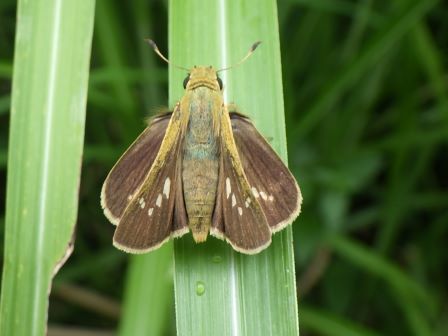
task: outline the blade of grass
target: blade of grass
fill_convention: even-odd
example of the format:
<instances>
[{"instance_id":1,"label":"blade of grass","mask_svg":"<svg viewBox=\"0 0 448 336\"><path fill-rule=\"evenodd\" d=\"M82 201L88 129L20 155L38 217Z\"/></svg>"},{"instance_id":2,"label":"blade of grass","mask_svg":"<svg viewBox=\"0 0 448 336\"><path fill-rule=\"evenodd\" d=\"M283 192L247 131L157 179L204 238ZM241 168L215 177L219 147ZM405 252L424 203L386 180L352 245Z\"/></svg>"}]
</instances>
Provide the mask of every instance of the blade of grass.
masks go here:
<instances>
[{"instance_id":1,"label":"blade of grass","mask_svg":"<svg viewBox=\"0 0 448 336\"><path fill-rule=\"evenodd\" d=\"M426 72L433 90L437 97L441 110L440 112L444 114L444 118L448 117L447 110L448 100L446 79L443 67L443 56L437 47L427 27L424 23L420 23L415 29L412 38L412 44L416 50L416 54L418 55L423 68Z\"/></svg>"},{"instance_id":2,"label":"blade of grass","mask_svg":"<svg viewBox=\"0 0 448 336\"><path fill-rule=\"evenodd\" d=\"M332 236L329 240L329 242L336 252L368 272L380 277L388 283L394 291L400 294L404 293L410 297L421 307L426 307L426 311L434 314L437 303L429 291L411 278L397 267L385 260L380 256L370 251L358 244L340 236Z\"/></svg>"},{"instance_id":3,"label":"blade of grass","mask_svg":"<svg viewBox=\"0 0 448 336\"><path fill-rule=\"evenodd\" d=\"M145 38L155 38L151 28L151 23L154 22L150 7L151 3L145 0L137 0L132 3L132 8L135 19L135 25L137 44L140 57L140 61L144 70L142 75L145 80L142 87L144 93L143 98L145 105L146 113L147 113L156 106L158 106L162 103L162 93L160 87L150 82L156 69L155 55L153 51L144 41ZM163 68L163 78L167 78L167 73L166 68ZM166 97L165 91L163 94Z\"/></svg>"},{"instance_id":4,"label":"blade of grass","mask_svg":"<svg viewBox=\"0 0 448 336\"><path fill-rule=\"evenodd\" d=\"M399 304L413 334L417 336L429 336L434 335L434 330L430 326L430 324L426 316L422 313L420 305L416 303L410 295L406 293L406 289L400 287L396 287L394 293L398 304Z\"/></svg>"},{"instance_id":5,"label":"blade of grass","mask_svg":"<svg viewBox=\"0 0 448 336\"><path fill-rule=\"evenodd\" d=\"M307 330L314 331L317 335L332 336L378 336L380 335L348 320L343 319L338 315L332 315L327 312L308 307L301 306L300 311L301 324Z\"/></svg>"},{"instance_id":6,"label":"blade of grass","mask_svg":"<svg viewBox=\"0 0 448 336\"><path fill-rule=\"evenodd\" d=\"M177 328L178 335L299 335L292 241L292 229L288 228L275 236L271 247L258 255L247 256L234 252L229 245L210 237L205 244L193 245L191 235L175 242L175 284ZM171 0L169 10L169 45L170 57L173 63L189 67L195 65L212 65L218 68L229 65L239 60L247 51L253 42L260 40L264 42L252 57L243 66L221 73L225 88L225 101L237 103L243 113L249 114L264 135L273 139L272 143L277 151L286 159L286 148L278 28L276 2L271 0L258 1L256 7L245 1L189 1ZM170 105L174 104L182 95L182 83L185 73L170 67Z\"/></svg>"},{"instance_id":7,"label":"blade of grass","mask_svg":"<svg viewBox=\"0 0 448 336\"><path fill-rule=\"evenodd\" d=\"M332 14L343 15L350 17L355 16L358 12L358 3L344 0L289 0L289 2L295 4L299 4L305 7L325 12L328 12ZM381 15L376 13L372 13L369 20L374 24L378 24L384 19Z\"/></svg>"},{"instance_id":8,"label":"blade of grass","mask_svg":"<svg viewBox=\"0 0 448 336\"><path fill-rule=\"evenodd\" d=\"M117 72L121 72L124 66L126 57L126 51L130 49L125 37L125 33L122 26L119 22L117 10L113 3L108 1L99 1L97 5L97 14L95 22L95 39L97 43L99 52L106 68L116 69ZM123 127L122 130L127 139L133 139L135 130L139 129L140 121L137 117L135 99L132 94L131 89L118 75L111 82L110 89L116 102L116 108L120 110L122 117L123 125L128 127Z\"/></svg>"},{"instance_id":9,"label":"blade of grass","mask_svg":"<svg viewBox=\"0 0 448 336\"><path fill-rule=\"evenodd\" d=\"M129 271L126 283L126 291L122 318L120 322L119 335L125 336L142 335L163 335L166 330L170 309L174 311L173 305L174 299L172 274L173 246L170 242L158 250L142 256L133 256L130 261ZM161 105L162 99L158 88L155 84L154 78L158 74L155 64L155 55L151 48L144 42L144 38L152 37L150 3L142 0L132 2L132 10L134 14L138 49L143 72L142 92L146 109L145 114L149 114L149 109ZM163 71L163 78L166 79L166 67Z\"/></svg>"},{"instance_id":10,"label":"blade of grass","mask_svg":"<svg viewBox=\"0 0 448 336\"><path fill-rule=\"evenodd\" d=\"M0 78L11 78L12 74L12 66L8 61L0 60Z\"/></svg>"},{"instance_id":11,"label":"blade of grass","mask_svg":"<svg viewBox=\"0 0 448 336\"><path fill-rule=\"evenodd\" d=\"M9 95L5 95L7 96L0 97L0 115L6 114L9 113L10 105L11 101L11 97Z\"/></svg>"},{"instance_id":12,"label":"blade of grass","mask_svg":"<svg viewBox=\"0 0 448 336\"><path fill-rule=\"evenodd\" d=\"M6 150L4 151L5 150L0 150L0 167L2 167L6 166L7 162L7 154Z\"/></svg>"},{"instance_id":13,"label":"blade of grass","mask_svg":"<svg viewBox=\"0 0 448 336\"><path fill-rule=\"evenodd\" d=\"M6 215L5 252L0 310L0 335L44 335L46 330L48 295L52 278L71 251L73 230L77 214L79 181L84 131L87 85L94 12L94 1L82 2L74 0L39 0L35 1L19 1L14 68L9 150Z\"/></svg>"},{"instance_id":14,"label":"blade of grass","mask_svg":"<svg viewBox=\"0 0 448 336\"><path fill-rule=\"evenodd\" d=\"M413 27L414 27L425 14L434 7L437 1L432 0L426 1L414 1L401 12L398 17L391 17L370 44L360 53L359 57L354 60L338 74L333 79L329 79L327 87L323 89L321 94L301 119L301 122L297 125L293 131L294 138L306 136L331 109L333 102L339 97L370 67L382 56Z\"/></svg>"},{"instance_id":15,"label":"blade of grass","mask_svg":"<svg viewBox=\"0 0 448 336\"><path fill-rule=\"evenodd\" d=\"M172 264L173 248L171 242L155 251L145 255L133 256L131 262L126 282L126 290L124 304L123 314L118 334L122 336L145 335L163 335L167 325L169 308L172 302L173 293L172 282Z\"/></svg>"}]
</instances>

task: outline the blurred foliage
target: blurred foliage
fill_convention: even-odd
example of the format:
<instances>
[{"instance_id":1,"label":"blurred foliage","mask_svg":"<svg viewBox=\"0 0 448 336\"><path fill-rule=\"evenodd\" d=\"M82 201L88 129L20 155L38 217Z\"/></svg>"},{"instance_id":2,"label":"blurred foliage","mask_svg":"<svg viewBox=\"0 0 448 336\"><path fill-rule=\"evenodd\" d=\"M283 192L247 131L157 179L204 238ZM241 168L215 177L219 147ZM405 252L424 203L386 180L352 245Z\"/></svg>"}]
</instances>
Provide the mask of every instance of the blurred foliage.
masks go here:
<instances>
[{"instance_id":1,"label":"blurred foliage","mask_svg":"<svg viewBox=\"0 0 448 336\"><path fill-rule=\"evenodd\" d=\"M290 166L301 184L305 202L301 216L294 226L301 335L448 335L448 292L447 283L448 255L445 244L448 238L448 79L446 55L448 51L448 4L431 0L363 1L345 0L285 0L278 2L289 157ZM113 228L104 217L99 205L99 195L103 179L116 159L143 127L143 119L167 101L167 67L154 57L142 41L149 31L162 50L166 50L167 7L164 1L150 1L151 27L142 27L141 1L126 2L98 0L87 114L85 150L75 251L56 279L50 303L49 323L60 325L73 325L96 329L114 329L117 325L117 310L112 309L122 298L127 256L110 247ZM0 4L0 226L4 223L5 190L10 88L15 26L15 1L3 0ZM93 304L88 300L100 295L104 304ZM172 333L174 324L171 315L166 330ZM3 229L0 229L1 247L3 252ZM76 294L81 289L86 297Z\"/></svg>"}]
</instances>

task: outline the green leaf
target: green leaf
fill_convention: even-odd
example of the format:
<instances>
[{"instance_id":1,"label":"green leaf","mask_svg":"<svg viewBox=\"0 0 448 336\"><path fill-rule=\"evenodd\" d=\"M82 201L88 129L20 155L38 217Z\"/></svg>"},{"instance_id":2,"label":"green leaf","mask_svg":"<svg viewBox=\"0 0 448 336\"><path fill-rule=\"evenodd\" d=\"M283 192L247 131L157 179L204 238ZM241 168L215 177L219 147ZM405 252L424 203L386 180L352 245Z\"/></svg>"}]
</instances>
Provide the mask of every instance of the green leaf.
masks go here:
<instances>
[{"instance_id":1,"label":"green leaf","mask_svg":"<svg viewBox=\"0 0 448 336\"><path fill-rule=\"evenodd\" d=\"M123 27L119 22L117 6L114 6L112 2L108 1L98 1L97 8L97 14L95 22L95 36L97 44L98 52L105 65L106 69L117 72L119 74L122 70L126 61L126 52L129 48L124 44L127 39ZM122 120L126 127L123 130L128 138L133 138L132 132L138 128L139 124L136 115L136 103L131 91L131 87L119 76L111 78L110 89L115 98L116 104L114 109L119 111L125 116Z\"/></svg>"},{"instance_id":2,"label":"green leaf","mask_svg":"<svg viewBox=\"0 0 448 336\"><path fill-rule=\"evenodd\" d=\"M331 107L340 95L347 91L362 75L403 37L403 35L416 25L422 17L436 5L437 1L432 0L426 1L410 1L405 10L401 11L397 17L392 16L389 20L365 49L360 53L358 57L351 62L345 67L335 76L327 80L328 84L321 91L320 95L306 113L294 130L294 137L305 137L322 119L328 113L332 110Z\"/></svg>"},{"instance_id":3,"label":"green leaf","mask_svg":"<svg viewBox=\"0 0 448 336\"><path fill-rule=\"evenodd\" d=\"M3 114L9 113L10 104L11 102L9 94L8 96L6 96L0 97L0 116Z\"/></svg>"},{"instance_id":4,"label":"green leaf","mask_svg":"<svg viewBox=\"0 0 448 336\"><path fill-rule=\"evenodd\" d=\"M12 72L12 66L9 62L1 60L0 61L0 78L11 78Z\"/></svg>"},{"instance_id":5,"label":"green leaf","mask_svg":"<svg viewBox=\"0 0 448 336\"><path fill-rule=\"evenodd\" d=\"M190 235L175 242L175 285L177 328L177 335L298 335L298 323L291 227L275 235L272 245L265 251L255 256L247 256L234 252L230 246L211 237L203 244L193 244ZM232 64L240 60L255 41L262 40L262 44L250 59L241 66L220 74L225 86L224 96L226 101L236 103L242 112L251 116L261 132L268 138L272 138L272 145L286 160L286 145L279 40L276 1L263 0L256 3L244 1L190 1L172 0L169 9L169 55L173 63L188 67L195 65L212 65L219 68ZM170 105L182 97L182 82L186 73L170 67Z\"/></svg>"},{"instance_id":6,"label":"green leaf","mask_svg":"<svg viewBox=\"0 0 448 336\"><path fill-rule=\"evenodd\" d=\"M123 314L120 324L119 335L164 335L164 333L168 319L168 312L173 300L172 271L172 261L173 251L172 244L168 243L157 250L144 255L133 256L131 262L127 277Z\"/></svg>"},{"instance_id":7,"label":"green leaf","mask_svg":"<svg viewBox=\"0 0 448 336\"><path fill-rule=\"evenodd\" d=\"M397 297L405 314L408 315L415 314L415 311L421 307L425 307L425 312L434 315L437 307L436 301L429 290L425 288L400 269L395 265L387 261L382 257L378 255L357 243L343 237L335 235L330 238L329 242L336 252L359 267L370 273L382 278L390 287ZM408 318L408 321L423 324L420 319ZM419 326L421 331L424 327Z\"/></svg>"},{"instance_id":8,"label":"green leaf","mask_svg":"<svg viewBox=\"0 0 448 336\"><path fill-rule=\"evenodd\" d=\"M133 256L130 260L125 293L123 314L120 322L119 335L123 336L146 335L164 335L166 331L166 325L174 310L173 273L173 244L169 243L157 250L142 256ZM157 57L150 46L143 39L151 36L151 17L150 2L143 0L132 1L132 8L135 18L135 29L137 33L137 43L140 53L140 62L142 68L138 70L143 80L142 88L146 111L161 104L162 100L159 89L155 84L155 79L162 79L161 72L163 71L165 82L167 70L165 64L162 71L157 71L155 64Z\"/></svg>"},{"instance_id":9,"label":"green leaf","mask_svg":"<svg viewBox=\"0 0 448 336\"><path fill-rule=\"evenodd\" d=\"M306 329L314 331L317 335L334 336L378 336L380 335L363 327L355 324L351 320L346 320L337 315L334 315L327 312L308 307L301 306L300 311L301 323Z\"/></svg>"},{"instance_id":10,"label":"green leaf","mask_svg":"<svg viewBox=\"0 0 448 336\"><path fill-rule=\"evenodd\" d=\"M8 166L6 213L5 252L0 310L0 335L44 335L46 331L48 296L52 278L71 252L73 231L76 220L78 203L78 191L84 133L86 98L95 1L57 0L37 0L33 1L19 1L14 66Z\"/></svg>"}]
</instances>

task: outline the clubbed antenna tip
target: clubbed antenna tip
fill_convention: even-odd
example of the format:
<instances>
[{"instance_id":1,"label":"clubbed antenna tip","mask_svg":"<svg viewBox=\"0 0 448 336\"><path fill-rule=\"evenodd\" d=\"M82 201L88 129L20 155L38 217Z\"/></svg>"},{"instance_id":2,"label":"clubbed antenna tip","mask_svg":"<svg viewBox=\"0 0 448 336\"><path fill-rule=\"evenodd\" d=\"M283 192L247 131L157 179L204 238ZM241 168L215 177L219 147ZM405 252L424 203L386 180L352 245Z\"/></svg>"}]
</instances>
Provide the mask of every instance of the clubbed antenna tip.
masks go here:
<instances>
[{"instance_id":1,"label":"clubbed antenna tip","mask_svg":"<svg viewBox=\"0 0 448 336\"><path fill-rule=\"evenodd\" d=\"M232 65L218 70L217 72L220 72L225 71L238 66L240 65L250 57L255 50L261 43L261 41L257 41L251 46L248 52L240 61L235 64Z\"/></svg>"},{"instance_id":2,"label":"clubbed antenna tip","mask_svg":"<svg viewBox=\"0 0 448 336\"><path fill-rule=\"evenodd\" d=\"M153 40L149 39L145 39L145 43L146 42L156 51L158 51L158 48L156 44Z\"/></svg>"},{"instance_id":3,"label":"clubbed antenna tip","mask_svg":"<svg viewBox=\"0 0 448 336\"><path fill-rule=\"evenodd\" d=\"M189 71L189 69L171 63L159 50L156 44L153 40L149 39L145 39L145 43L146 41L153 49L156 54L167 63L179 69Z\"/></svg>"},{"instance_id":4,"label":"clubbed antenna tip","mask_svg":"<svg viewBox=\"0 0 448 336\"><path fill-rule=\"evenodd\" d=\"M262 41L258 41L256 42L252 45L252 46L250 50L252 52L254 52L258 46L262 43Z\"/></svg>"}]
</instances>

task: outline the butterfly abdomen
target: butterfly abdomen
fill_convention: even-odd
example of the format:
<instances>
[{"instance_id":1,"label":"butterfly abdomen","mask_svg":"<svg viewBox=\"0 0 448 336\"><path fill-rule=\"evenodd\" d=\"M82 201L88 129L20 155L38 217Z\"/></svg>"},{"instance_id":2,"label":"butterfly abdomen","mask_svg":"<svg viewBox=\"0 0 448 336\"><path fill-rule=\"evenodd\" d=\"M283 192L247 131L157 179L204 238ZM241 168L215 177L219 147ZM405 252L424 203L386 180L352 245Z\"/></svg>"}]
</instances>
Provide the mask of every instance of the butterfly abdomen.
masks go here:
<instances>
[{"instance_id":1,"label":"butterfly abdomen","mask_svg":"<svg viewBox=\"0 0 448 336\"><path fill-rule=\"evenodd\" d=\"M192 98L185 101L191 102L188 107L184 107L189 109L189 120L185 136L184 145L182 167L182 178L185 204L187 212L189 225L191 231L196 242L201 242L206 240L210 227L217 193L219 162L219 128L217 128L218 122L216 122L217 106L214 99L210 99L213 93L209 88L201 87L191 91Z\"/></svg>"}]
</instances>

